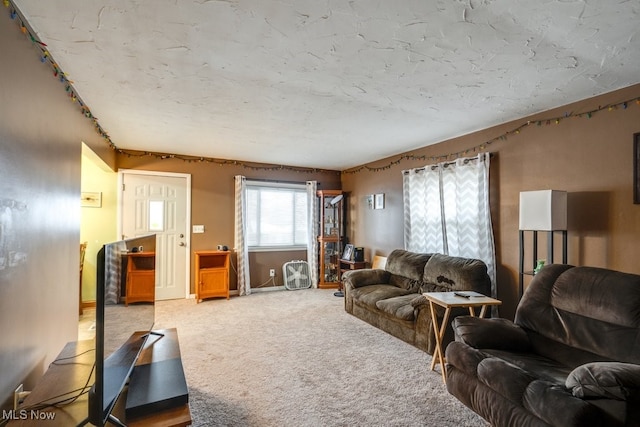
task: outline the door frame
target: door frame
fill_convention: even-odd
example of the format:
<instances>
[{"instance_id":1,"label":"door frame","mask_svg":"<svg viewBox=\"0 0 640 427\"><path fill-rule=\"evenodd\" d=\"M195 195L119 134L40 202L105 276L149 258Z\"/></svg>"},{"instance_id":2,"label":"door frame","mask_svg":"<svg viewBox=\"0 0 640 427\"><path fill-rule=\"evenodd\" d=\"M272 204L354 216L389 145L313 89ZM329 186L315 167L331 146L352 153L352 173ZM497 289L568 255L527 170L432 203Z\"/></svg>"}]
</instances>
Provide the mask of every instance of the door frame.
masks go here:
<instances>
[{"instance_id":1,"label":"door frame","mask_svg":"<svg viewBox=\"0 0 640 427\"><path fill-rule=\"evenodd\" d=\"M193 298L195 296L190 292L191 276L191 193L191 174L170 172L154 171L131 169L118 169L117 182L117 235L122 238L122 225L123 203L122 196L123 174L137 175L156 176L186 178L186 215L185 222L186 224L185 241L187 248L185 252L185 299Z\"/></svg>"}]
</instances>

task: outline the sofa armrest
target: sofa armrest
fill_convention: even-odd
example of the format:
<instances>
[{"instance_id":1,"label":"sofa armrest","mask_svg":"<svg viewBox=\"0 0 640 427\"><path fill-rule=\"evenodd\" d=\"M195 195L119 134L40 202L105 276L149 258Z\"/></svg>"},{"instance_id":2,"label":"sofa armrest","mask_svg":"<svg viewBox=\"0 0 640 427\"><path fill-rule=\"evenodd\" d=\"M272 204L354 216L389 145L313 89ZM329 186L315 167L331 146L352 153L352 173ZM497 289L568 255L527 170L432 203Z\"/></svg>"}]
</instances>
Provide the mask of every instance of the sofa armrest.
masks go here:
<instances>
[{"instance_id":1,"label":"sofa armrest","mask_svg":"<svg viewBox=\"0 0 640 427\"><path fill-rule=\"evenodd\" d=\"M481 318L470 316L458 316L452 321L452 326L457 340L475 348L493 349L520 352L531 351L531 344L525 330L509 320L500 318Z\"/></svg>"},{"instance_id":2,"label":"sofa armrest","mask_svg":"<svg viewBox=\"0 0 640 427\"><path fill-rule=\"evenodd\" d=\"M415 309L421 309L425 307L429 308L429 302L425 296L421 294L420 294L410 301L410 303L414 308Z\"/></svg>"},{"instance_id":3,"label":"sofa armrest","mask_svg":"<svg viewBox=\"0 0 640 427\"><path fill-rule=\"evenodd\" d=\"M592 398L605 398L619 400L627 400L632 397L637 397L640 392L640 365L618 362L592 362L577 367L570 373L566 380L566 387L571 390L573 395L576 397L587 399Z\"/></svg>"},{"instance_id":4,"label":"sofa armrest","mask_svg":"<svg viewBox=\"0 0 640 427\"><path fill-rule=\"evenodd\" d=\"M362 269L358 270L351 270L343 274L343 281L345 285L354 288L377 284L385 284L389 283L390 273L384 270L378 269Z\"/></svg>"}]
</instances>

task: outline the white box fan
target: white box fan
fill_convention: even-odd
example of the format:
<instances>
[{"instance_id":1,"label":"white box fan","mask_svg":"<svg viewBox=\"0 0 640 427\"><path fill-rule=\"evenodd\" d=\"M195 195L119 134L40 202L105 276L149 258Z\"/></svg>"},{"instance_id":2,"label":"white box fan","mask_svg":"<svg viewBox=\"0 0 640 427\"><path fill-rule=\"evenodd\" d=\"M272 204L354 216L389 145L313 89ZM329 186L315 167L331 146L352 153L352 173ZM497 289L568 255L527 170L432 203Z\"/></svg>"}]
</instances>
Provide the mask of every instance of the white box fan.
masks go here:
<instances>
[{"instance_id":1,"label":"white box fan","mask_svg":"<svg viewBox=\"0 0 640 427\"><path fill-rule=\"evenodd\" d=\"M307 289L311 287L311 278L309 266L307 262L308 261L297 260L286 262L283 266L284 285L287 290Z\"/></svg>"}]
</instances>

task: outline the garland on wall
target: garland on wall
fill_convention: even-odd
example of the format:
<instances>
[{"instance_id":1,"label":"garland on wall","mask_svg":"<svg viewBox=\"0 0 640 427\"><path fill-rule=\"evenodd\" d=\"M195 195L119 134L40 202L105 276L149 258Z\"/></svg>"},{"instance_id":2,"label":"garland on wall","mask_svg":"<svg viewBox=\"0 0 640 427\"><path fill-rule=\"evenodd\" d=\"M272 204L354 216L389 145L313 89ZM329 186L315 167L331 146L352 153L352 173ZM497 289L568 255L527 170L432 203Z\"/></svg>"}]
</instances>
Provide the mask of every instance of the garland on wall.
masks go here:
<instances>
[{"instance_id":1,"label":"garland on wall","mask_svg":"<svg viewBox=\"0 0 640 427\"><path fill-rule=\"evenodd\" d=\"M265 165L249 162L155 152L149 151L139 151L120 149L115 145L108 134L102 127L87 105L83 102L74 87L72 82L53 59L46 44L37 39L25 20L10 0L3 0L4 6L9 9L11 19L16 21L21 32L27 36L40 53L41 62L49 65L53 69L53 74L64 86L66 92L71 101L78 104L81 112L87 119L91 120L96 131L115 152L130 157L149 157L162 160L167 159L178 159L187 162L209 163L221 166L238 166L255 171L290 171L304 173L320 173L355 174L363 171L376 172L387 170L405 161L429 161L436 162L453 160L487 150L488 146L495 142L507 140L510 136L518 134L527 128L534 126L558 124L567 119L574 118L590 118L597 113L604 111L626 110L630 104L635 103L640 106L640 98L635 98L616 103L598 107L586 112L580 113L568 112L561 116L535 121L528 121L491 139L466 149L435 156L419 155L410 153L404 154L382 166L371 166L365 165L339 172L325 169L276 165Z\"/></svg>"},{"instance_id":2,"label":"garland on wall","mask_svg":"<svg viewBox=\"0 0 640 427\"><path fill-rule=\"evenodd\" d=\"M580 113L568 112L561 116L533 121L529 120L491 139L484 142L463 150L440 155L428 156L429 155L404 154L395 159L381 166L376 167L365 165L342 171L342 174L355 174L363 171L376 172L387 170L403 161L428 161L437 162L453 160L487 150L490 144L500 141L505 141L511 136L519 134L527 128L534 126L539 127L545 125L557 125L566 119L575 118L591 118L597 113L604 111L626 110L630 104L636 103L640 107L640 98L633 98L621 102L598 107L586 112Z\"/></svg>"},{"instance_id":3,"label":"garland on wall","mask_svg":"<svg viewBox=\"0 0 640 427\"><path fill-rule=\"evenodd\" d=\"M193 156L143 151L134 151L115 148L117 152L128 157L149 157L162 160L169 159L176 159L191 163L207 163L222 166L239 166L252 171L284 171L304 173L327 173L340 174L340 171L317 168L300 167L281 165L268 165L243 161L229 160L197 156Z\"/></svg>"},{"instance_id":4,"label":"garland on wall","mask_svg":"<svg viewBox=\"0 0 640 427\"><path fill-rule=\"evenodd\" d=\"M3 4L9 10L10 18L16 22L20 31L29 39L39 52L41 63L48 64L51 68L53 72L53 76L58 79L64 88L71 101L78 105L82 114L93 122L94 127L96 131L109 145L112 149L117 150L117 148L105 130L100 125L96 117L92 114L90 109L82 100L73 86L73 82L67 78L67 76L57 64L48 50L46 44L41 41L34 35L34 31L30 29L26 21L13 3L8 0L3 0Z\"/></svg>"},{"instance_id":5,"label":"garland on wall","mask_svg":"<svg viewBox=\"0 0 640 427\"><path fill-rule=\"evenodd\" d=\"M65 91L72 102L78 105L82 114L93 123L94 129L103 138L110 148L120 154L130 157L149 157L162 160L167 159L177 159L189 162L209 163L221 166L239 166L254 171L284 171L304 173L328 173L341 174L336 170L278 165L267 165L250 162L174 154L145 151L127 150L118 148L104 129L98 122L98 118L93 115L90 109L82 100L77 91L73 86L73 82L54 60L45 43L39 40L15 5L9 0L3 0L4 6L9 10L10 18L16 22L19 29L32 43L39 52L41 63L47 64L51 67L53 74L64 86Z\"/></svg>"}]
</instances>

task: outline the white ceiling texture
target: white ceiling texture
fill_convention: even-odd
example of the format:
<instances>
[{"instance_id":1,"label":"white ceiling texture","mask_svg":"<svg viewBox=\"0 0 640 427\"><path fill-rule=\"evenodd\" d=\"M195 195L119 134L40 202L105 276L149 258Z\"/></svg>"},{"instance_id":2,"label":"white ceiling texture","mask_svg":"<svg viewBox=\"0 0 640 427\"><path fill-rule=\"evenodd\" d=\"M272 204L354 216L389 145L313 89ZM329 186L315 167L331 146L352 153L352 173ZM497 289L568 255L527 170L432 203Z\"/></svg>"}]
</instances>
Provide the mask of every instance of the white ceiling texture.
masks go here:
<instances>
[{"instance_id":1,"label":"white ceiling texture","mask_svg":"<svg viewBox=\"0 0 640 427\"><path fill-rule=\"evenodd\" d=\"M341 170L425 146L640 82L640 2L634 0L153 0L14 0L15 5L40 39L118 148L224 159Z\"/></svg>"}]
</instances>

